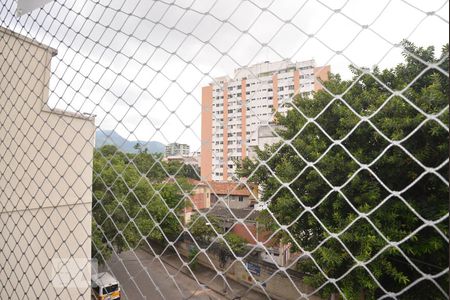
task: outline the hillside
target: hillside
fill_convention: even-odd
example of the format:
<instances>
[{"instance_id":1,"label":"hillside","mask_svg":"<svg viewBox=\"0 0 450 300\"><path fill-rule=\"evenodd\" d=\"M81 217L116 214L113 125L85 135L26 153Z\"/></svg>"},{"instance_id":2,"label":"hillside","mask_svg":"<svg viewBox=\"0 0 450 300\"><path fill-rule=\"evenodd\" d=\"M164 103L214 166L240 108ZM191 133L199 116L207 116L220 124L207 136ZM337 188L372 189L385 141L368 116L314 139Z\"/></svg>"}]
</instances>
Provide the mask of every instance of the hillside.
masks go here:
<instances>
[{"instance_id":1,"label":"hillside","mask_svg":"<svg viewBox=\"0 0 450 300\"><path fill-rule=\"evenodd\" d=\"M163 153L165 149L165 145L159 142L153 141L148 142L146 141L136 141L128 140L123 137L114 131L110 130L105 130L97 129L96 134L96 138L95 147L98 148L104 145L110 144L118 147L121 151L131 153L135 153L138 151L133 147L138 143L143 145L147 148L150 153Z\"/></svg>"}]
</instances>

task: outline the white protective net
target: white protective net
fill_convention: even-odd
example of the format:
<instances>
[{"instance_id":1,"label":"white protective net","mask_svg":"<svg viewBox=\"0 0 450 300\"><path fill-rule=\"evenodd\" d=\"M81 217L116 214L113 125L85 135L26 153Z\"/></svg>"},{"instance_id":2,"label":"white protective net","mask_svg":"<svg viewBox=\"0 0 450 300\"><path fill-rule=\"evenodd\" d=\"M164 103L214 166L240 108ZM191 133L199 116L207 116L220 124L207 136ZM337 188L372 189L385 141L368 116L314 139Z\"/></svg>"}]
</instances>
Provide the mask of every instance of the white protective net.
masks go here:
<instances>
[{"instance_id":1,"label":"white protective net","mask_svg":"<svg viewBox=\"0 0 450 300\"><path fill-rule=\"evenodd\" d=\"M28 12L22 2L4 0L0 8L0 299L253 299L449 299L448 98L448 1L385 0L373 1L176 0L172 1L52 1Z\"/></svg>"}]
</instances>

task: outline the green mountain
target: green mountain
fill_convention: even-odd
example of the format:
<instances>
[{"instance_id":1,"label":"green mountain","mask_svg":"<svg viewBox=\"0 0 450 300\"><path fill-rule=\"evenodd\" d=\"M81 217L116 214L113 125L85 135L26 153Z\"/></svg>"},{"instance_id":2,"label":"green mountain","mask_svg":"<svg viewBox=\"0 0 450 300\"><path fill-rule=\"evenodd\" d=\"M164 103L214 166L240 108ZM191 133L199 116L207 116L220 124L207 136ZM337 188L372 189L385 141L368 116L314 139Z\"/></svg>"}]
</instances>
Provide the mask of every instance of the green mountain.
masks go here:
<instances>
[{"instance_id":1,"label":"green mountain","mask_svg":"<svg viewBox=\"0 0 450 300\"><path fill-rule=\"evenodd\" d=\"M138 141L128 140L112 130L108 130L96 129L96 138L95 147L99 148L105 145L114 145L118 147L121 151L131 153L135 153L138 151L134 147L138 142L145 148L147 148L150 153L163 153L165 149L165 145L159 142L155 141Z\"/></svg>"}]
</instances>

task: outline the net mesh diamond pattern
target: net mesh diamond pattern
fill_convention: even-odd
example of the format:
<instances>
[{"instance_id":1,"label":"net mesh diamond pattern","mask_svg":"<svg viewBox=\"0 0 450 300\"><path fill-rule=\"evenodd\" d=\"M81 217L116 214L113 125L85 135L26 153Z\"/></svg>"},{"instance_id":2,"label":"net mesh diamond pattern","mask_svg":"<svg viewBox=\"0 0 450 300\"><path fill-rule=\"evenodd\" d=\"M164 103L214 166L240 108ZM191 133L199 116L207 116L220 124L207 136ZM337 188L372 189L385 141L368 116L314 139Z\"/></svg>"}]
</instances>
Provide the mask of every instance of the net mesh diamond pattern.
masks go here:
<instances>
[{"instance_id":1,"label":"net mesh diamond pattern","mask_svg":"<svg viewBox=\"0 0 450 300\"><path fill-rule=\"evenodd\" d=\"M5 0L0 5L0 299L83 299L108 297L124 299L449 299L448 187L448 1L295 1L202 1L198 0L152 1L52 1L19 17L15 0Z\"/></svg>"}]
</instances>

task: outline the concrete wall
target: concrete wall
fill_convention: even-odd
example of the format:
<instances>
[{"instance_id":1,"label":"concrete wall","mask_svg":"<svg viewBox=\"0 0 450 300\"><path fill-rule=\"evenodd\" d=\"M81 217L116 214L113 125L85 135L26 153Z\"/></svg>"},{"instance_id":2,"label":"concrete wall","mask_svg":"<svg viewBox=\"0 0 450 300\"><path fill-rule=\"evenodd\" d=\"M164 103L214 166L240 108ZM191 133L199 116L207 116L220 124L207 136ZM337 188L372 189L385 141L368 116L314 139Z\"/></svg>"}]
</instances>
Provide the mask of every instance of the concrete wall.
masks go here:
<instances>
[{"instance_id":1,"label":"concrete wall","mask_svg":"<svg viewBox=\"0 0 450 300\"><path fill-rule=\"evenodd\" d=\"M223 201L226 202L226 207L233 209L238 209L247 208L250 206L251 202L250 198L247 196L241 196L243 197L243 201L239 201L239 196L233 195L220 195L220 197L223 197ZM219 205L224 206L225 206L224 202L219 202Z\"/></svg>"},{"instance_id":2,"label":"concrete wall","mask_svg":"<svg viewBox=\"0 0 450 300\"><path fill-rule=\"evenodd\" d=\"M259 263L253 261L252 264L258 266L260 270L259 275L253 274L253 278L247 270L247 268L244 264L236 260L230 260L225 267L227 277L240 283L247 286L250 286L254 284L256 280L261 283L271 276L273 277L264 284L264 288L269 295L275 299L283 299L287 300L300 298L300 295L295 288L305 293L309 293L315 290L304 284L301 278L300 278L291 275L292 283L284 273L279 272L273 275L276 267L271 267L266 263L261 262ZM204 266L213 269L210 260L218 270L220 265L218 257L214 254L208 253L209 261L205 254L199 254L197 261ZM189 245L186 243L179 243L177 247L178 252L187 258L189 254ZM322 298L314 295L309 297L310 300L321 300ZM253 289L258 290L261 288L255 286Z\"/></svg>"},{"instance_id":3,"label":"concrete wall","mask_svg":"<svg viewBox=\"0 0 450 300\"><path fill-rule=\"evenodd\" d=\"M206 185L198 185L192 192L191 200L194 202L196 208L199 209L209 208L211 205L211 189Z\"/></svg>"},{"instance_id":4,"label":"concrete wall","mask_svg":"<svg viewBox=\"0 0 450 300\"><path fill-rule=\"evenodd\" d=\"M83 115L58 111L52 111L45 105L49 95L48 86L51 74L50 67L51 57L57 54L55 50L0 27L0 212L0 224L2 228L0 238L1 251L0 260L0 299L19 299L32 298L53 299L57 297L71 299L89 299L91 241L92 161L95 127L94 120ZM67 266L66 274L61 274L61 264ZM67 277L56 277L59 274Z\"/></svg>"}]
</instances>

